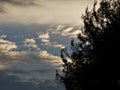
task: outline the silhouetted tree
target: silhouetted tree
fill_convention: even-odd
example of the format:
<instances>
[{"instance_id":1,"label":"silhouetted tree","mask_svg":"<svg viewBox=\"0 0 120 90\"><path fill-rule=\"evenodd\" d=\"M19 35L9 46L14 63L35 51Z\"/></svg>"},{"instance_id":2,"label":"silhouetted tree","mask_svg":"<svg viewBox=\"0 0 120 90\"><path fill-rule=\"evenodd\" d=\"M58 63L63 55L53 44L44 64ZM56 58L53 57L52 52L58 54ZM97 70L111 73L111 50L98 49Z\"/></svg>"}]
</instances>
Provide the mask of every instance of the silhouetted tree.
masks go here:
<instances>
[{"instance_id":1,"label":"silhouetted tree","mask_svg":"<svg viewBox=\"0 0 120 90\"><path fill-rule=\"evenodd\" d=\"M64 63L63 68L64 66L63 71L64 75L60 76L62 75L57 74L65 84L67 90L91 90L89 89L96 90L111 89L111 88L115 90L118 89L117 86L117 79L119 79L119 70L120 66L119 61L120 57L119 56L120 46L119 42L120 34L120 0L102 0L99 5L99 7L100 8L96 9L97 4L96 0L93 5L93 9L89 11L87 6L84 16L83 14L82 17L84 23L84 27L82 30L83 32L79 34L78 35L77 40L78 38L77 43L75 40L71 40L71 47L72 53L70 54L67 53L67 49L66 48L61 50L61 57Z\"/></svg>"}]
</instances>

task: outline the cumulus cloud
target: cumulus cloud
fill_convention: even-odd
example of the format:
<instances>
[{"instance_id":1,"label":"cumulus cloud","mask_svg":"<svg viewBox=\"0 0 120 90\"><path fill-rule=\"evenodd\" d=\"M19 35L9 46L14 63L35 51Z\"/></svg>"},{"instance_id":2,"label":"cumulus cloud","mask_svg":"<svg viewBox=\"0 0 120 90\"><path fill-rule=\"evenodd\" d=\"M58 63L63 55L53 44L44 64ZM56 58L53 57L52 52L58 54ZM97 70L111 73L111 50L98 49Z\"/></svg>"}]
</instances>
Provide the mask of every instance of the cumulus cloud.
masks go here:
<instances>
[{"instance_id":1,"label":"cumulus cloud","mask_svg":"<svg viewBox=\"0 0 120 90\"><path fill-rule=\"evenodd\" d=\"M37 47L36 42L34 38L27 38L26 40L25 38L24 45L25 47L32 48L30 47L34 48L38 48L38 45Z\"/></svg>"},{"instance_id":2,"label":"cumulus cloud","mask_svg":"<svg viewBox=\"0 0 120 90\"><path fill-rule=\"evenodd\" d=\"M8 75L13 75L13 76L16 76L19 77L20 80L24 82L24 81L28 81L29 83L32 83L32 81L30 80L35 79L38 80L40 78L41 79L42 78L43 79L43 78L48 78L48 79L51 78L51 76L53 77L53 75L56 75L52 73L52 75L49 73L48 74L45 73L44 75L40 75L43 74L45 71L44 70L49 70L51 69L55 71L54 69L59 68L62 66L62 61L60 57L52 54L53 54L45 50L40 49L39 51L33 51L33 52L26 51L24 50L23 52L22 50L19 51L19 46L17 46L18 45L17 42L16 43L11 41L7 40L8 38L10 38L10 36L6 36L5 34L2 34L0 35L0 70L2 70L5 71ZM38 45L35 37L33 38L33 37L31 38L30 37L28 38L28 37L25 39L25 37L21 39L25 41L21 41L24 44L24 46L30 48L38 49ZM51 39L51 32L46 31L45 33L38 34L39 39L48 39L50 41L49 43L50 43L51 46L58 48L58 47L62 47L63 46L62 44L58 43L58 41L57 42L55 42L54 41L52 42L50 40ZM48 78L48 74L50 74L51 75L50 77ZM41 72L42 69L44 72ZM14 39L18 39L18 38L14 38ZM44 75L47 75L47 76L44 76ZM44 76L44 77L41 76ZM14 36L14 35L12 37Z\"/></svg>"},{"instance_id":3,"label":"cumulus cloud","mask_svg":"<svg viewBox=\"0 0 120 90\"><path fill-rule=\"evenodd\" d=\"M16 44L15 43L4 39L0 39L0 70L5 69L9 67L9 63L11 66L11 59L13 63L14 62L17 62L17 57L22 57L26 54L25 53L21 53L17 51L18 48Z\"/></svg>"},{"instance_id":4,"label":"cumulus cloud","mask_svg":"<svg viewBox=\"0 0 120 90\"><path fill-rule=\"evenodd\" d=\"M46 43L42 44L50 47L59 48L63 49L61 48L65 48L65 45L55 42L48 42L50 43Z\"/></svg>"},{"instance_id":5,"label":"cumulus cloud","mask_svg":"<svg viewBox=\"0 0 120 90\"><path fill-rule=\"evenodd\" d=\"M68 25L55 25L57 26L53 26L49 27L52 28L50 30L51 34L58 34L62 36L67 36L73 38L77 36L77 34L82 33L81 28L80 26ZM54 27L55 27L55 28L54 29Z\"/></svg>"},{"instance_id":6,"label":"cumulus cloud","mask_svg":"<svg viewBox=\"0 0 120 90\"><path fill-rule=\"evenodd\" d=\"M45 70L50 70L50 71L60 67L62 63L62 62L61 58L50 53L47 53L49 52L42 50L44 51L35 52L30 54L30 53L24 51L23 53L23 51L19 52L14 56L9 56L11 55L7 56L7 57L2 55L2 57L0 57L0 70L4 70L8 75L10 75L18 77L21 82L25 82L27 81L29 83L36 84L37 82L35 83L31 82L31 79L48 79L46 78L50 79L55 77L54 76L52 72L52 76L53 77L48 77L48 75L49 74L51 75L49 72L47 75L47 76L42 77L41 74L42 74L46 75ZM45 72L41 72L42 69Z\"/></svg>"},{"instance_id":7,"label":"cumulus cloud","mask_svg":"<svg viewBox=\"0 0 120 90\"><path fill-rule=\"evenodd\" d=\"M20 70L24 71L39 70L50 69L50 68L54 69L60 67L58 66L62 64L62 62L61 58L52 54L47 52L48 51L42 50L38 52L34 52L20 51L15 51L17 52L16 55L12 56L14 55L10 55L12 53L9 53L9 55L6 55L5 54L1 56L1 55L0 53L1 58L0 56L0 71L1 69L4 70L8 69L11 70ZM34 65L35 63L35 67Z\"/></svg>"},{"instance_id":8,"label":"cumulus cloud","mask_svg":"<svg viewBox=\"0 0 120 90\"><path fill-rule=\"evenodd\" d=\"M40 38L49 39L50 35L49 37L49 33L44 33L46 34L42 34L38 37Z\"/></svg>"},{"instance_id":9,"label":"cumulus cloud","mask_svg":"<svg viewBox=\"0 0 120 90\"><path fill-rule=\"evenodd\" d=\"M53 46L55 48L65 48L65 45L57 43L58 42L54 42L50 45Z\"/></svg>"},{"instance_id":10,"label":"cumulus cloud","mask_svg":"<svg viewBox=\"0 0 120 90\"><path fill-rule=\"evenodd\" d=\"M39 40L40 38L42 42L45 43L49 43L51 41L49 40L50 38L48 31L47 33L41 34L39 36Z\"/></svg>"},{"instance_id":11,"label":"cumulus cloud","mask_svg":"<svg viewBox=\"0 0 120 90\"><path fill-rule=\"evenodd\" d=\"M63 31L64 33L72 31L73 27L69 27L71 28L67 28L67 29Z\"/></svg>"},{"instance_id":12,"label":"cumulus cloud","mask_svg":"<svg viewBox=\"0 0 120 90\"><path fill-rule=\"evenodd\" d=\"M8 41L3 39L0 39L0 53L6 53L6 54L10 52L15 49L17 49L17 47L15 43L13 42ZM3 37L5 37L4 35Z\"/></svg>"},{"instance_id":13,"label":"cumulus cloud","mask_svg":"<svg viewBox=\"0 0 120 90\"><path fill-rule=\"evenodd\" d=\"M56 26L58 28L56 30L58 31L63 29L65 26L66 25L60 25Z\"/></svg>"},{"instance_id":14,"label":"cumulus cloud","mask_svg":"<svg viewBox=\"0 0 120 90\"><path fill-rule=\"evenodd\" d=\"M1 34L0 37L0 39L5 39L7 36L3 34Z\"/></svg>"},{"instance_id":15,"label":"cumulus cloud","mask_svg":"<svg viewBox=\"0 0 120 90\"><path fill-rule=\"evenodd\" d=\"M81 30L79 29L80 30L71 31L73 32L68 32L66 31L62 33L63 36L76 37L80 32L81 34Z\"/></svg>"},{"instance_id":16,"label":"cumulus cloud","mask_svg":"<svg viewBox=\"0 0 120 90\"><path fill-rule=\"evenodd\" d=\"M42 50L44 51L40 51L39 55L41 55L39 56L45 59L46 59L45 62L50 63L52 65L58 67L61 63L62 65L62 61L60 57L56 56L51 54L46 51Z\"/></svg>"},{"instance_id":17,"label":"cumulus cloud","mask_svg":"<svg viewBox=\"0 0 120 90\"><path fill-rule=\"evenodd\" d=\"M15 43L8 40L6 40L4 39L8 36L4 35L1 35L0 42L0 70L10 69L12 70L16 69L25 71L23 70L31 70L35 69L36 70L42 69L53 67L51 68L58 67L62 62L60 58L60 57L54 55L48 52L49 51L41 50L39 48L39 51L35 52L37 51L32 52L24 51L19 51L17 45ZM38 49L38 45L37 47L36 42L34 38L27 38L26 40L25 38L24 45L27 47L37 48ZM35 67L31 67L30 63L33 64L33 62L38 64L40 68L37 67L33 68ZM45 66L46 67L41 67L44 66L39 63L42 63L45 62L44 64L46 65L47 63L47 67ZM27 64L27 68L26 66Z\"/></svg>"},{"instance_id":18,"label":"cumulus cloud","mask_svg":"<svg viewBox=\"0 0 120 90\"><path fill-rule=\"evenodd\" d=\"M60 45L57 41L55 42L51 42L50 39L50 35L48 34L51 34L51 31L46 31L48 32L41 34L37 34L40 36L38 36L41 41L42 41L43 45L44 45L56 48L64 48L65 46L61 44Z\"/></svg>"},{"instance_id":19,"label":"cumulus cloud","mask_svg":"<svg viewBox=\"0 0 120 90\"><path fill-rule=\"evenodd\" d=\"M47 51L43 50L40 50L36 52L21 51L15 50L13 50L18 48L15 43L8 40L2 39L6 36L2 36L2 38L0 40L0 70L3 70L9 75L20 77L19 78L22 82L26 82L35 84L38 82L34 83L30 80L33 79L37 79L38 81L39 77L41 79L48 77L46 78L52 78L47 76L42 77L41 74L42 74L41 71L42 70L45 72L44 70L46 70L58 68L60 67L62 63L61 58L52 54ZM25 39L25 44L29 47L33 47L37 48L37 46L35 44L36 42L33 38L29 39L31 38L27 39L29 38ZM39 71L35 73L34 73L35 71ZM52 76L53 78L53 73ZM46 75L45 73L44 75Z\"/></svg>"}]
</instances>

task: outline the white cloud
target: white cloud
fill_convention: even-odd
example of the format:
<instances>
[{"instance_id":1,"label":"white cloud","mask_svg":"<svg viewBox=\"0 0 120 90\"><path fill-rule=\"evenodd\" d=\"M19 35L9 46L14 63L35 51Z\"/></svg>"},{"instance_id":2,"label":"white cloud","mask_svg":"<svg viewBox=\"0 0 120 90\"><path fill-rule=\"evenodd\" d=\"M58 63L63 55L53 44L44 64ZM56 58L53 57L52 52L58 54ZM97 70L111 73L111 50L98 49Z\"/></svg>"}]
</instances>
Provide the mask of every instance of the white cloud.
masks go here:
<instances>
[{"instance_id":1,"label":"white cloud","mask_svg":"<svg viewBox=\"0 0 120 90\"><path fill-rule=\"evenodd\" d=\"M38 38L43 39L49 39L50 38L49 33L45 33L38 36L40 37Z\"/></svg>"},{"instance_id":2,"label":"white cloud","mask_svg":"<svg viewBox=\"0 0 120 90\"><path fill-rule=\"evenodd\" d=\"M56 30L58 31L63 29L65 26L66 25L58 25Z\"/></svg>"},{"instance_id":3,"label":"white cloud","mask_svg":"<svg viewBox=\"0 0 120 90\"><path fill-rule=\"evenodd\" d=\"M72 31L73 27L69 27L71 28L67 28L67 29L62 32L65 33Z\"/></svg>"},{"instance_id":4,"label":"white cloud","mask_svg":"<svg viewBox=\"0 0 120 90\"><path fill-rule=\"evenodd\" d=\"M42 39L40 40L44 43L49 43L50 42L49 39Z\"/></svg>"},{"instance_id":5,"label":"white cloud","mask_svg":"<svg viewBox=\"0 0 120 90\"><path fill-rule=\"evenodd\" d=\"M8 41L3 39L0 39L0 53L8 53L14 49L17 49L17 47L15 43L13 42Z\"/></svg>"},{"instance_id":6,"label":"white cloud","mask_svg":"<svg viewBox=\"0 0 120 90\"><path fill-rule=\"evenodd\" d=\"M60 57L56 56L55 56L51 54L46 51L40 51L39 55L41 55L39 56L43 58L47 60L44 60L52 65L57 67L58 66L63 63L62 62L62 61Z\"/></svg>"},{"instance_id":7,"label":"white cloud","mask_svg":"<svg viewBox=\"0 0 120 90\"><path fill-rule=\"evenodd\" d=\"M0 69L6 70L4 69L17 70L27 71L36 70L41 70L48 69L52 67L52 69L56 69L54 68L57 67L61 64L62 64L62 62L61 58L52 54L47 52L48 51L42 50L38 52L34 52L20 51L16 51L16 55L12 56L14 55L10 55L12 53L9 53L9 55L6 55L5 54L0 57ZM38 64L37 68L35 65L34 67L34 64ZM33 66L31 65L32 63L33 65ZM17 68L12 68L15 67ZM39 69L38 67L39 65ZM46 65L48 66L45 66Z\"/></svg>"},{"instance_id":8,"label":"white cloud","mask_svg":"<svg viewBox=\"0 0 120 90\"><path fill-rule=\"evenodd\" d=\"M50 74L51 75L49 72L46 77L46 73L44 74L45 70L49 70L47 71L51 70L50 71L60 67L62 63L62 62L61 58L52 54L47 52L48 51L42 51L29 53L24 51L25 52L21 51L23 52L19 52L17 55L13 56L7 56L7 59L6 56L4 56L0 57L0 70L2 70L7 71L5 72L9 75L11 75L19 77L19 79L23 82L28 81L28 83L36 84L37 82L36 83L32 83L31 80L32 79L48 79L46 78L50 79L54 79L54 76L52 72L52 76L52 77L49 76L48 78L48 74ZM43 72L44 70L43 75L45 75L45 76L41 76L42 72L40 71L43 70ZM21 72L25 72L24 74ZM18 71L16 72L13 71Z\"/></svg>"},{"instance_id":9,"label":"white cloud","mask_svg":"<svg viewBox=\"0 0 120 90\"><path fill-rule=\"evenodd\" d=\"M79 30L75 30L71 32L68 32L64 33L63 31L62 35L65 36L73 37L77 37L78 34L82 32L81 31L79 28Z\"/></svg>"},{"instance_id":10,"label":"white cloud","mask_svg":"<svg viewBox=\"0 0 120 90\"><path fill-rule=\"evenodd\" d=\"M47 42L42 45L45 45L51 47L58 48L62 48L60 49L65 48L65 45L55 42Z\"/></svg>"},{"instance_id":11,"label":"white cloud","mask_svg":"<svg viewBox=\"0 0 120 90\"><path fill-rule=\"evenodd\" d=\"M50 34L55 31L52 29L53 31L50 31L43 34L37 34L39 35L39 39L42 41L43 45L55 47L53 48L64 48L65 46L61 44L57 43L57 41L55 42L51 42L50 39L50 35L48 34Z\"/></svg>"},{"instance_id":12,"label":"white cloud","mask_svg":"<svg viewBox=\"0 0 120 90\"><path fill-rule=\"evenodd\" d=\"M70 25L57 25L55 29L54 27L56 26L51 26L50 29L51 27L50 31L51 29L50 33L53 34L58 34L62 36L66 36L74 38L77 37L78 34L81 33L82 33L81 28L82 27L72 25L68 26Z\"/></svg>"},{"instance_id":13,"label":"white cloud","mask_svg":"<svg viewBox=\"0 0 120 90\"><path fill-rule=\"evenodd\" d=\"M55 48L65 48L65 45L60 44L56 42L52 42L54 43L51 43L51 47L52 46Z\"/></svg>"},{"instance_id":14,"label":"white cloud","mask_svg":"<svg viewBox=\"0 0 120 90\"><path fill-rule=\"evenodd\" d=\"M38 33L39 36L38 37L42 42L42 43L46 44L51 42L50 41L49 38L50 40L50 36L48 32L47 33L39 34Z\"/></svg>"},{"instance_id":15,"label":"white cloud","mask_svg":"<svg viewBox=\"0 0 120 90\"><path fill-rule=\"evenodd\" d=\"M0 39L4 39L8 37L7 36L3 34L1 36L0 34Z\"/></svg>"},{"instance_id":16,"label":"white cloud","mask_svg":"<svg viewBox=\"0 0 120 90\"><path fill-rule=\"evenodd\" d=\"M1 38L0 41L0 70L4 70L8 75L11 75L19 77L19 80L20 78L22 82L27 81L30 83L32 83L31 80L34 79L38 80L39 79L44 78L47 79L45 78L51 79L51 77L46 76L43 75L47 75L46 74L46 73L42 75L40 71L38 70L46 70L60 68L60 67L62 63L62 62L61 58L50 53L44 50L40 50L36 52L21 51L15 50L13 50L18 48L16 44L13 42L6 40L5 40ZM28 47L38 48L38 45L37 47L36 42L34 38L26 38L24 42L24 44L27 48ZM61 47L63 45L61 45L57 43L55 43L51 44L57 47ZM46 37L44 38L50 38L49 35L45 35ZM52 75L50 74L52 76L52 80L54 77L53 72ZM33 72L36 71L36 73ZM36 82L37 83L33 83L34 84L38 83ZM41 78L40 76L40 75L41 75ZM43 76L44 76L45 77L42 77Z\"/></svg>"},{"instance_id":17,"label":"white cloud","mask_svg":"<svg viewBox=\"0 0 120 90\"><path fill-rule=\"evenodd\" d=\"M24 43L25 42L27 44L34 44L35 42L36 41L32 38L30 39L25 39Z\"/></svg>"},{"instance_id":18,"label":"white cloud","mask_svg":"<svg viewBox=\"0 0 120 90\"><path fill-rule=\"evenodd\" d=\"M37 47L36 42L34 38L29 38L25 39L24 43L25 47L31 48L30 47L34 48L38 48L38 45Z\"/></svg>"}]
</instances>

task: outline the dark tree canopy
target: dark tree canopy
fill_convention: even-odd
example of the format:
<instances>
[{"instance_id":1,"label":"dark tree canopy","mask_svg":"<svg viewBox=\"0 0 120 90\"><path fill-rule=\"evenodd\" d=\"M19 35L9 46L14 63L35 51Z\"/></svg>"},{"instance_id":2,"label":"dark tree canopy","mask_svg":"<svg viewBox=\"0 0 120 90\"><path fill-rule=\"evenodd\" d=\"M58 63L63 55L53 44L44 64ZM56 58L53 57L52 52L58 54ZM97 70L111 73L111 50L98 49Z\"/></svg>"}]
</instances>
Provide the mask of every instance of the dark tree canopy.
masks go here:
<instances>
[{"instance_id":1,"label":"dark tree canopy","mask_svg":"<svg viewBox=\"0 0 120 90\"><path fill-rule=\"evenodd\" d=\"M118 86L117 85L117 78L118 80L120 75L119 73L120 65L119 61L120 59L119 55L120 47L119 41L120 37L120 0L102 0L99 5L99 7L100 8L96 9L97 2L95 1L93 5L93 9L89 11L88 8L86 8L85 15L82 15L82 17L84 24L84 28L82 29L82 33L78 34L78 38L79 42L77 43L76 44L75 40L71 40L71 48L72 52L70 55L68 54L66 49L62 49L61 52L61 57L64 63L63 67L64 67L63 71L64 75L59 77L61 78L62 82L63 81L65 85L67 90L91 90L89 89L96 90L103 90L110 89L117 90Z\"/></svg>"},{"instance_id":2,"label":"dark tree canopy","mask_svg":"<svg viewBox=\"0 0 120 90\"><path fill-rule=\"evenodd\" d=\"M120 0L102 0L100 4L100 6L98 10L95 10L96 3L95 2L94 7L92 11L88 11L86 8L86 15L84 16L83 17L85 29L90 35L93 41L94 52L95 62L95 68L97 69L94 69L96 73L96 77L100 74L102 77L107 78L109 77L115 79L117 77L118 80L119 72L119 61L120 57L119 56L120 46L119 42L120 34L120 26L119 28L120 22ZM104 70L104 74L103 72Z\"/></svg>"}]
</instances>

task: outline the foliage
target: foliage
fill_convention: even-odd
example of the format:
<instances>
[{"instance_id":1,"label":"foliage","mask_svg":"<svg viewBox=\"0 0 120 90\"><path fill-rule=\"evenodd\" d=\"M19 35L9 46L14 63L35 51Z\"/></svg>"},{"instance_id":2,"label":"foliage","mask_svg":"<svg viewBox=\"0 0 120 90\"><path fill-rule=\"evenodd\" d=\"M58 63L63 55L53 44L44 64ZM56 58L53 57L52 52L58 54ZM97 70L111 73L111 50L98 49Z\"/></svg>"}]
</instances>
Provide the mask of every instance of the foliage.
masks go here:
<instances>
[{"instance_id":1,"label":"foliage","mask_svg":"<svg viewBox=\"0 0 120 90\"><path fill-rule=\"evenodd\" d=\"M64 75L62 76L58 74L57 74L64 83L66 87L67 90L89 90L87 89L92 86L91 85L89 82L90 81L90 82L95 85L96 82L106 82L105 84L109 82L109 80L102 80L104 81L96 80L89 80L95 78L97 78L96 77L100 79L100 78L105 79L114 72L116 74L118 74L114 71L117 70L116 63L113 63L113 59L117 60L117 54L115 50L115 49L119 49L119 44L117 43L119 39L120 29L119 24L120 26L120 0L102 0L100 3L99 7L100 8L96 9L97 3L96 1L94 2L93 9L89 11L87 6L84 16L83 14L82 17L84 24L83 32L77 35L79 36L77 37L79 42L76 43L75 40L71 40L71 48L72 52L70 55L67 53L67 49L62 49L61 52L61 57L63 61L64 65L62 66L64 67L63 70ZM114 80L110 82L115 82ZM94 90L96 90L96 89L95 89L91 88ZM112 70L113 68L113 72ZM98 88L97 89L98 90L99 90Z\"/></svg>"}]
</instances>

